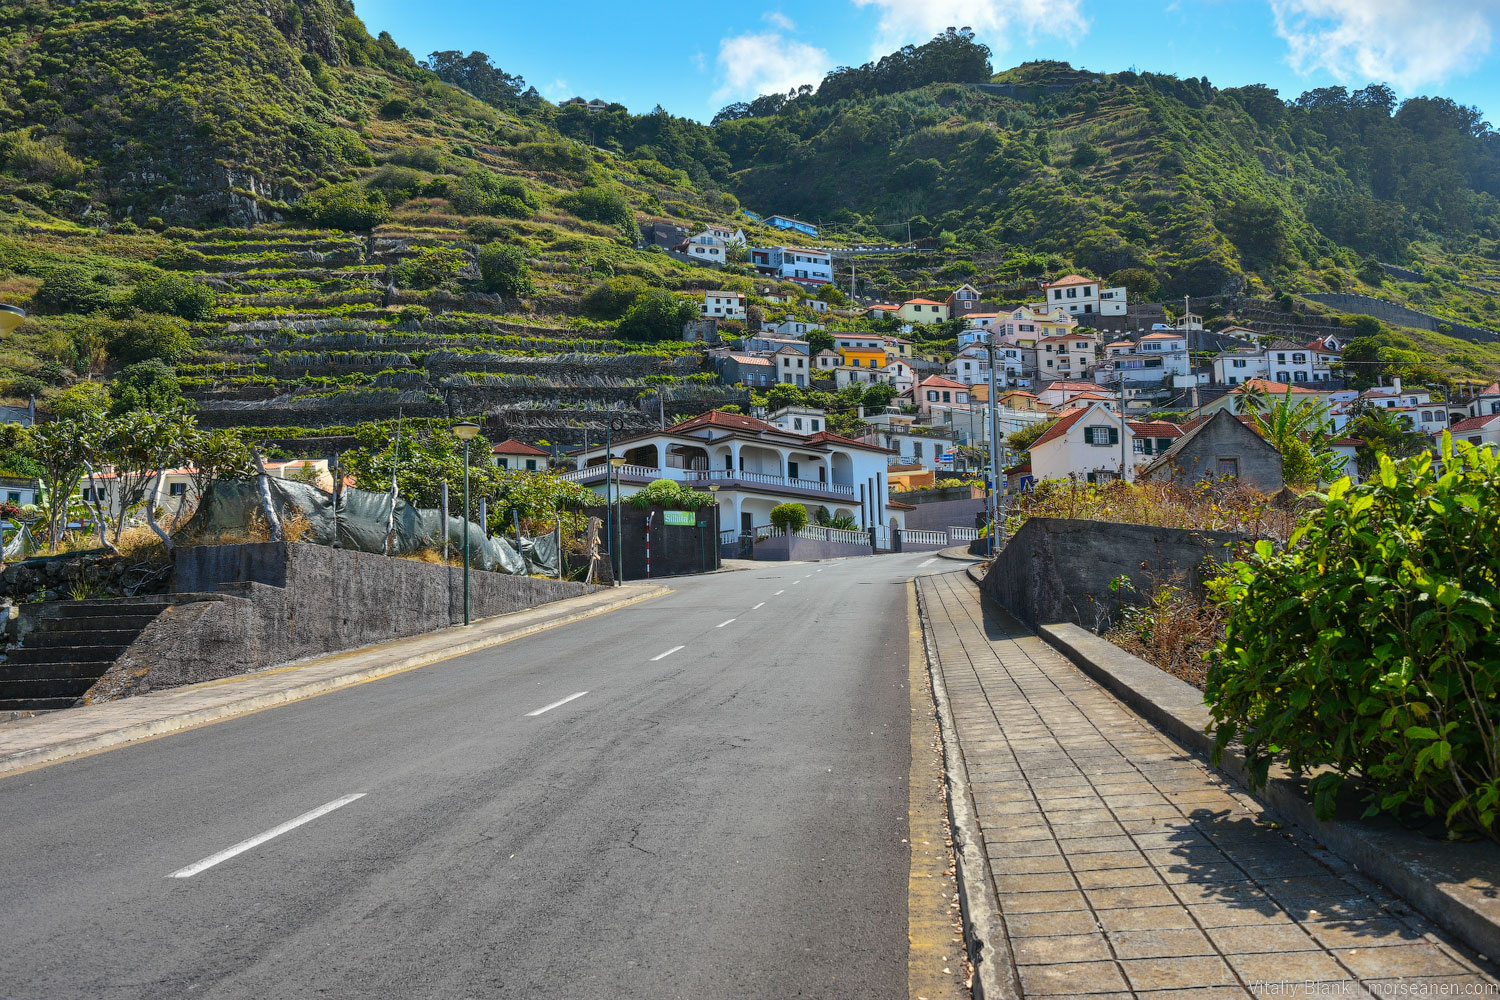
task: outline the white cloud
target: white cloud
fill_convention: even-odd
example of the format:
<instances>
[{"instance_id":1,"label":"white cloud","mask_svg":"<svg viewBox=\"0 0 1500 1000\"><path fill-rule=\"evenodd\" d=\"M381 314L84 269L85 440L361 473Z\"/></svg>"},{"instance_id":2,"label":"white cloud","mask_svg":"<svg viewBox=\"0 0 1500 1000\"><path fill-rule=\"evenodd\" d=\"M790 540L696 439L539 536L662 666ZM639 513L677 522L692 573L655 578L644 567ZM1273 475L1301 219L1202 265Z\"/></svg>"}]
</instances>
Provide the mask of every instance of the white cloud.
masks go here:
<instances>
[{"instance_id":1,"label":"white cloud","mask_svg":"<svg viewBox=\"0 0 1500 1000\"><path fill-rule=\"evenodd\" d=\"M769 11L762 15L765 21L781 31L794 31L796 26L792 19L780 11Z\"/></svg>"},{"instance_id":2,"label":"white cloud","mask_svg":"<svg viewBox=\"0 0 1500 1000\"><path fill-rule=\"evenodd\" d=\"M1089 25L1081 9L1081 0L852 0L856 6L876 8L880 14L878 36L872 47L872 55L882 55L909 43L922 43L951 27L971 27L979 39L998 51L1005 49L1010 36L1020 33L1029 41L1040 35L1051 35L1071 40L1087 33Z\"/></svg>"},{"instance_id":3,"label":"white cloud","mask_svg":"<svg viewBox=\"0 0 1500 1000\"><path fill-rule=\"evenodd\" d=\"M565 79L557 78L549 84L544 85L540 88L544 95L555 102L575 96L569 93L569 86Z\"/></svg>"},{"instance_id":4,"label":"white cloud","mask_svg":"<svg viewBox=\"0 0 1500 1000\"><path fill-rule=\"evenodd\" d=\"M721 40L718 59L723 78L722 86L714 93L714 100L745 99L768 93L783 93L803 84L818 84L833 66L827 51L774 32L729 37Z\"/></svg>"},{"instance_id":5,"label":"white cloud","mask_svg":"<svg viewBox=\"0 0 1500 1000\"><path fill-rule=\"evenodd\" d=\"M1304 74L1321 69L1348 83L1388 82L1405 91L1439 82L1472 69L1491 48L1493 18L1500 14L1500 0L1452 0L1438 5L1425 0L1270 0L1277 33L1289 44L1287 60L1294 70Z\"/></svg>"}]
</instances>

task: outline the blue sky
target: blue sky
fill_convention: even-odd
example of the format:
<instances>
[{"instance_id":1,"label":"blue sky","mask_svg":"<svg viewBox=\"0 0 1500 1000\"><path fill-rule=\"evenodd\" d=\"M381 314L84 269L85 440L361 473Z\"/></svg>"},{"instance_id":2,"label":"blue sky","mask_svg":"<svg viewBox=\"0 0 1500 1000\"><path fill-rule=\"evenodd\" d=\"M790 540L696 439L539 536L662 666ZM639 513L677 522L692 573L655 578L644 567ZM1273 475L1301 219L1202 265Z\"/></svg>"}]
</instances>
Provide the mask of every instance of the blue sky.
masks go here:
<instances>
[{"instance_id":1,"label":"blue sky","mask_svg":"<svg viewBox=\"0 0 1500 1000\"><path fill-rule=\"evenodd\" d=\"M1388 82L1400 96L1440 93L1500 119L1500 0L1149 0L806 0L802 3L660 0L647 4L604 0L553 0L543 3L508 0L355 0L356 10L373 34L384 29L419 58L437 49L483 50L505 71L522 75L549 99L599 96L643 113L659 103L675 114L707 121L725 103L818 80L833 65L857 65L909 42L921 42L947 27L969 25L992 50L996 70L1030 59L1058 59L1097 71L1144 70L1207 78L1220 87L1265 82L1288 98L1315 86Z\"/></svg>"}]
</instances>

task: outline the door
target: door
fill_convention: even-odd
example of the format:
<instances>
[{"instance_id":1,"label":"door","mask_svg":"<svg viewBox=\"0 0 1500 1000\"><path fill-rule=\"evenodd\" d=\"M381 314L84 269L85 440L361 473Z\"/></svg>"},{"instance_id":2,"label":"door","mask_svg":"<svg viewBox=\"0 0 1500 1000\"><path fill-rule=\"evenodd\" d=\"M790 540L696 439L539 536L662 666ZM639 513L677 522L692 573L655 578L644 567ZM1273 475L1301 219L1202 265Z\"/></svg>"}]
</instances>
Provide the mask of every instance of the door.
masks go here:
<instances>
[{"instance_id":1,"label":"door","mask_svg":"<svg viewBox=\"0 0 1500 1000\"><path fill-rule=\"evenodd\" d=\"M788 461L788 477L795 480L800 478L798 463L794 461Z\"/></svg>"},{"instance_id":2,"label":"door","mask_svg":"<svg viewBox=\"0 0 1500 1000\"><path fill-rule=\"evenodd\" d=\"M1217 462L1218 477L1229 477L1238 478L1238 458L1219 458Z\"/></svg>"}]
</instances>

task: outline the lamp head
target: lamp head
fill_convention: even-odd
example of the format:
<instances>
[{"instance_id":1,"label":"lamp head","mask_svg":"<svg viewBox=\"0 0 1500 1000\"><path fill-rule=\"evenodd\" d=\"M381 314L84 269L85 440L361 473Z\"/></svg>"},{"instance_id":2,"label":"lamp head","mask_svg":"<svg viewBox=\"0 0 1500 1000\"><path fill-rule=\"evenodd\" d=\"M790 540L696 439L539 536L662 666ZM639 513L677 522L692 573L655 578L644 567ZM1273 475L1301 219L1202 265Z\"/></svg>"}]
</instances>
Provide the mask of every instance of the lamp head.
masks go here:
<instances>
[{"instance_id":1,"label":"lamp head","mask_svg":"<svg viewBox=\"0 0 1500 1000\"><path fill-rule=\"evenodd\" d=\"M610 463L614 468L618 469L627 464L625 459L621 457L615 457L610 459Z\"/></svg>"},{"instance_id":2,"label":"lamp head","mask_svg":"<svg viewBox=\"0 0 1500 1000\"><path fill-rule=\"evenodd\" d=\"M7 305L0 305L0 335L7 334L13 331L26 320L27 316L26 312L18 307Z\"/></svg>"},{"instance_id":3,"label":"lamp head","mask_svg":"<svg viewBox=\"0 0 1500 1000\"><path fill-rule=\"evenodd\" d=\"M717 484L713 484L709 486L709 490L712 494L716 494L720 490L721 486Z\"/></svg>"},{"instance_id":4,"label":"lamp head","mask_svg":"<svg viewBox=\"0 0 1500 1000\"><path fill-rule=\"evenodd\" d=\"M480 425L471 421L462 421L453 425L451 429L453 434L462 441L469 441L477 435L480 429Z\"/></svg>"}]
</instances>

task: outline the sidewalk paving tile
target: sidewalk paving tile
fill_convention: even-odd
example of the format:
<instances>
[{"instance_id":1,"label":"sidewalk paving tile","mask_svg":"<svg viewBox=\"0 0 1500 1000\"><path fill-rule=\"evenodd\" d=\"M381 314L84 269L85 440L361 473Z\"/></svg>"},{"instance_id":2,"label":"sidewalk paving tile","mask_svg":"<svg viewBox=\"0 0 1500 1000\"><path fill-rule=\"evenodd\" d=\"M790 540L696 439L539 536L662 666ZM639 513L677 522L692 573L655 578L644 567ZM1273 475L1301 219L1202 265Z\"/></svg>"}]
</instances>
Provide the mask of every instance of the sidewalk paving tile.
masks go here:
<instances>
[{"instance_id":1,"label":"sidewalk paving tile","mask_svg":"<svg viewBox=\"0 0 1500 1000\"><path fill-rule=\"evenodd\" d=\"M1393 995L1398 984L1423 988L1497 983L1485 959L1469 954L1393 895L1302 834L1269 821L1253 797L1134 714L1022 625L981 599L964 573L920 578L923 607L974 794L977 815L1023 995L1059 998L1317 996ZM990 953L1004 953L1003 942L987 942Z\"/></svg>"}]
</instances>

